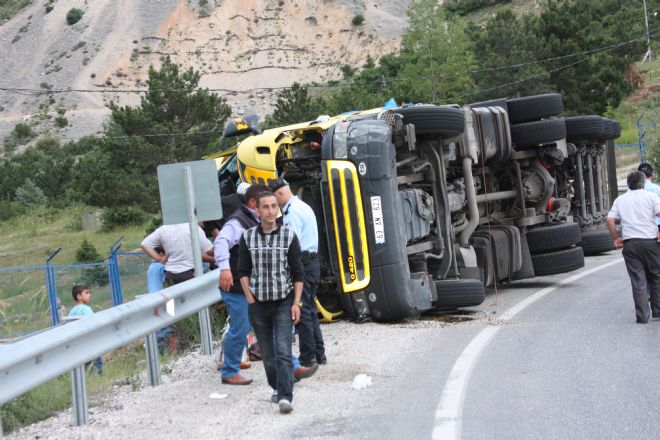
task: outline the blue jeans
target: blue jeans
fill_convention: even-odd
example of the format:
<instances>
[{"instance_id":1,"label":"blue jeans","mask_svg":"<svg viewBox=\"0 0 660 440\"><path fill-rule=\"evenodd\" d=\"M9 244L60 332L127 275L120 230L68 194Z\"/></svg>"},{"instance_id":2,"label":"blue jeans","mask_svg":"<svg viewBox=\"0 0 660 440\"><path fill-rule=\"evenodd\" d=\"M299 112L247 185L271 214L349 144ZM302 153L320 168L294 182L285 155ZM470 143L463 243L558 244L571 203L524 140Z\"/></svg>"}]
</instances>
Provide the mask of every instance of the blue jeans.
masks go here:
<instances>
[{"instance_id":1,"label":"blue jeans","mask_svg":"<svg viewBox=\"0 0 660 440\"><path fill-rule=\"evenodd\" d=\"M292 401L293 395L293 378L292 355L291 307L293 303L293 294L289 294L285 299L274 301L257 302L249 305L249 318L260 346L262 358L268 383L278 394L278 400L285 399Z\"/></svg>"},{"instance_id":2,"label":"blue jeans","mask_svg":"<svg viewBox=\"0 0 660 440\"><path fill-rule=\"evenodd\" d=\"M246 338L250 329L250 323L248 317L248 304L244 294L221 291L221 295L228 312L231 321L229 329L225 337L223 349L224 353L224 359L221 370L221 377L226 378L239 374L242 355L246 342Z\"/></svg>"}]
</instances>

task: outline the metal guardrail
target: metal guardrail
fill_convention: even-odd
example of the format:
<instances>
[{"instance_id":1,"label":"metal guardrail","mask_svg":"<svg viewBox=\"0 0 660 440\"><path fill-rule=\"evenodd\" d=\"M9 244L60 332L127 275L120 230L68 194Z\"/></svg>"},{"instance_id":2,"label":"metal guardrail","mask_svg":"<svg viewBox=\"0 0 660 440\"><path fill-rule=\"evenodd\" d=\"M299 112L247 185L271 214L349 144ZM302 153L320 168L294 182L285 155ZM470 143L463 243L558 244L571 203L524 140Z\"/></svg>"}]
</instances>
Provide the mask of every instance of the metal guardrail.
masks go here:
<instances>
[{"instance_id":1,"label":"metal guardrail","mask_svg":"<svg viewBox=\"0 0 660 440\"><path fill-rule=\"evenodd\" d=\"M0 345L0 405L62 374L73 370L104 353L126 345L132 341L149 335L161 328L174 323L197 312L208 314L208 307L220 300L217 284L218 276L217 271L213 271L188 281L165 289L157 293L146 295L124 304L97 313L93 315L37 334L8 344ZM168 314L167 303L173 299L174 315ZM74 414L76 401L74 397ZM150 375L152 368L150 360Z\"/></svg>"}]
</instances>

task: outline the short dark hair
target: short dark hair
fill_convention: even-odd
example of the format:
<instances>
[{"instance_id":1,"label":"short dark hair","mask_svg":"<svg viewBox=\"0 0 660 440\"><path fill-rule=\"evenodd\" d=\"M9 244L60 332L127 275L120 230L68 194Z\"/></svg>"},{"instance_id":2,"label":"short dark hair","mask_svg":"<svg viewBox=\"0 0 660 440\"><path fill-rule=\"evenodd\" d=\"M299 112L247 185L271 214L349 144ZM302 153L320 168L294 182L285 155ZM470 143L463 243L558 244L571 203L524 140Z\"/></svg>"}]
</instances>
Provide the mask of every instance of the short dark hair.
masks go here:
<instances>
[{"instance_id":1,"label":"short dark hair","mask_svg":"<svg viewBox=\"0 0 660 440\"><path fill-rule=\"evenodd\" d=\"M268 187L264 184L252 184L247 190L245 194L245 200L246 202L250 200L251 199L257 199L258 195L264 191L268 191Z\"/></svg>"},{"instance_id":2,"label":"short dark hair","mask_svg":"<svg viewBox=\"0 0 660 440\"><path fill-rule=\"evenodd\" d=\"M281 177L270 181L268 185L270 190L270 191L275 192L281 188L289 185L287 181Z\"/></svg>"},{"instance_id":3,"label":"short dark hair","mask_svg":"<svg viewBox=\"0 0 660 440\"><path fill-rule=\"evenodd\" d=\"M632 171L627 177L627 185L630 190L635 190L644 189L645 181L646 181L646 177L644 173L640 171Z\"/></svg>"},{"instance_id":4,"label":"short dark hair","mask_svg":"<svg viewBox=\"0 0 660 440\"><path fill-rule=\"evenodd\" d=\"M72 287L72 296L75 302L76 301L78 300L78 296L82 294L84 290L88 290L87 286L83 284L77 284Z\"/></svg>"},{"instance_id":5,"label":"short dark hair","mask_svg":"<svg viewBox=\"0 0 660 440\"><path fill-rule=\"evenodd\" d=\"M653 173L653 168L650 164L646 163L641 163L637 169L639 171L643 172L646 178L652 177Z\"/></svg>"},{"instance_id":6,"label":"short dark hair","mask_svg":"<svg viewBox=\"0 0 660 440\"><path fill-rule=\"evenodd\" d=\"M262 191L264 192L260 192L256 198L257 206L258 207L259 207L262 199L268 197L275 197L274 193L270 191Z\"/></svg>"}]
</instances>

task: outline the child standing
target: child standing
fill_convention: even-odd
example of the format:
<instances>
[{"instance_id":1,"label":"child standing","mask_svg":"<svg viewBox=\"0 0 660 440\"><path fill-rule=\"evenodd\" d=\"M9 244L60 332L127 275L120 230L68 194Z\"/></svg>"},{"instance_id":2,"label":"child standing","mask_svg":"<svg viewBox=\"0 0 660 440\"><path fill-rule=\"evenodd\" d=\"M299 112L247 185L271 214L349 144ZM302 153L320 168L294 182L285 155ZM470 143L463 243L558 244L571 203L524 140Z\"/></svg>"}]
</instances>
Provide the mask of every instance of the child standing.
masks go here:
<instances>
[{"instance_id":1,"label":"child standing","mask_svg":"<svg viewBox=\"0 0 660 440\"><path fill-rule=\"evenodd\" d=\"M76 304L70 311L68 315L70 317L83 317L95 314L94 313L91 307L87 305L91 300L91 294L89 288L85 285L79 284L72 287L72 296L76 303ZM94 362L94 366L98 373L102 374L103 365L102 358L98 357Z\"/></svg>"}]
</instances>

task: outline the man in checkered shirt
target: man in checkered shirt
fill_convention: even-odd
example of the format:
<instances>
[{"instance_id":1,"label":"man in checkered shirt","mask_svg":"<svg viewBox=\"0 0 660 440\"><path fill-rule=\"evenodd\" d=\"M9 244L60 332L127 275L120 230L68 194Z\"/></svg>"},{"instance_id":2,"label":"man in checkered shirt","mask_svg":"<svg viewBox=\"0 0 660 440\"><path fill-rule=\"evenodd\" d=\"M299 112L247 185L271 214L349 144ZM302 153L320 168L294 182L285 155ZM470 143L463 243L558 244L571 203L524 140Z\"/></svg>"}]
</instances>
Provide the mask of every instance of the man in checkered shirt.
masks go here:
<instances>
[{"instance_id":1,"label":"man in checkered shirt","mask_svg":"<svg viewBox=\"0 0 660 440\"><path fill-rule=\"evenodd\" d=\"M260 219L260 224L245 231L240 241L237 271L244 294L248 303L248 315L259 343L268 383L274 390L271 400L279 404L279 411L284 414L292 411L293 386L292 343L291 325L299 323L304 274L300 244L294 232L286 226L277 224L278 204L273 192L262 192L257 197L257 214Z\"/></svg>"}]
</instances>

